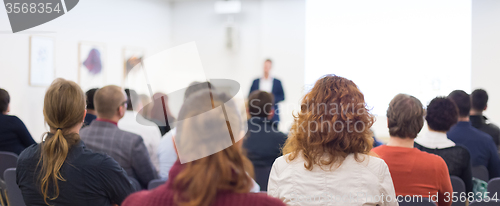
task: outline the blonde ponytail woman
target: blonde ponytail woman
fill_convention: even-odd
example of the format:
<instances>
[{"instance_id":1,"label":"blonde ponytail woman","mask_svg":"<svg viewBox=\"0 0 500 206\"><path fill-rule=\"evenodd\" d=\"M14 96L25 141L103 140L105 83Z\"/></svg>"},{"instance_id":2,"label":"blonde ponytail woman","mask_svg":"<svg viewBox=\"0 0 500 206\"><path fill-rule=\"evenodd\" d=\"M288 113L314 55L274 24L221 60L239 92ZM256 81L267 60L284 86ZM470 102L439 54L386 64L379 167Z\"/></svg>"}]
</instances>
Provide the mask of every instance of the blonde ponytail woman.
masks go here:
<instances>
[{"instance_id":1,"label":"blonde ponytail woman","mask_svg":"<svg viewBox=\"0 0 500 206\"><path fill-rule=\"evenodd\" d=\"M57 78L48 89L45 95L43 110L44 119L50 129L44 136L42 143L30 146L20 154L17 167L17 182L22 192L26 205L106 205L119 204L134 190L124 171L114 160L106 155L95 153L85 148L84 142L80 141L79 130L83 123L86 112L85 94L75 82Z\"/></svg>"}]
</instances>

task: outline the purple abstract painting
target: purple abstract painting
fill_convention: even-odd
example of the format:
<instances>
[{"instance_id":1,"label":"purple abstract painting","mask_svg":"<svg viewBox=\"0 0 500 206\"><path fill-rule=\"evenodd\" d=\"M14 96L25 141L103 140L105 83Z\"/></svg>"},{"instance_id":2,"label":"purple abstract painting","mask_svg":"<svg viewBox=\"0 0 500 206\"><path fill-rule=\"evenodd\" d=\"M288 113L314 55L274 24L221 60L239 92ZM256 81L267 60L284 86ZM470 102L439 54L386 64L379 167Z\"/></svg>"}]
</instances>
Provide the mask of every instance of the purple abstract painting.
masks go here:
<instances>
[{"instance_id":1,"label":"purple abstract painting","mask_svg":"<svg viewBox=\"0 0 500 206\"><path fill-rule=\"evenodd\" d=\"M83 63L83 64L89 71L89 73L95 75L100 73L102 69L101 55L99 50L94 48L92 48L89 53L86 59Z\"/></svg>"}]
</instances>

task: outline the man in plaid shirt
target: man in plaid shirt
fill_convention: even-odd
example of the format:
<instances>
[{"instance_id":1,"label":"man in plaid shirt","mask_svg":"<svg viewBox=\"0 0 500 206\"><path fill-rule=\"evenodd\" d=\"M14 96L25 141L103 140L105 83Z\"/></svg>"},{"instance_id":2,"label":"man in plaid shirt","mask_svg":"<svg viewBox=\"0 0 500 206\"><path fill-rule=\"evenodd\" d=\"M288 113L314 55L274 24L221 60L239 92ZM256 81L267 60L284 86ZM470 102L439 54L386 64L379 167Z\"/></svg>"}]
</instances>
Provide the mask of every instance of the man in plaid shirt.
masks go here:
<instances>
[{"instance_id":1,"label":"man in plaid shirt","mask_svg":"<svg viewBox=\"0 0 500 206\"><path fill-rule=\"evenodd\" d=\"M94 103L97 113L97 119L88 126L84 128L80 131L80 135L81 139L88 148L96 152L104 153L110 156L119 163L122 168L127 172L128 176L137 180L141 188L147 188L148 183L152 180L157 178L157 173L150 159L149 154L142 137L136 134L124 131L118 128L117 123L124 115L127 108L127 97L123 89L117 86L111 85L99 89L95 94L94 99Z\"/></svg>"}]
</instances>

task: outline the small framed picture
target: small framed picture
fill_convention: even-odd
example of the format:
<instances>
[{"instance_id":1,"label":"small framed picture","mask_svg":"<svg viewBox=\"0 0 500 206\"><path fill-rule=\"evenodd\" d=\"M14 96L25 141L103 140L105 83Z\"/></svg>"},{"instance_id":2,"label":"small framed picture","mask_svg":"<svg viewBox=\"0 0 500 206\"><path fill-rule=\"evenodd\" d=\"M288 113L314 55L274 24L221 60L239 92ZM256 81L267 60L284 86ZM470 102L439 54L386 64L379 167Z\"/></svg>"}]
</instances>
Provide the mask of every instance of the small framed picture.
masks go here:
<instances>
[{"instance_id":1,"label":"small framed picture","mask_svg":"<svg viewBox=\"0 0 500 206\"><path fill-rule=\"evenodd\" d=\"M79 45L79 73L78 71L79 79L79 83L81 87L84 91L91 88L100 88L106 84L106 69L107 64L106 59L106 49L104 43L86 42L81 42Z\"/></svg>"},{"instance_id":2,"label":"small framed picture","mask_svg":"<svg viewBox=\"0 0 500 206\"><path fill-rule=\"evenodd\" d=\"M49 86L55 77L55 38L51 37L37 36L30 36L30 57L29 65L30 63L29 76L29 86Z\"/></svg>"},{"instance_id":3,"label":"small framed picture","mask_svg":"<svg viewBox=\"0 0 500 206\"><path fill-rule=\"evenodd\" d=\"M123 70L124 70L123 74L124 80L126 80L129 74L135 66L139 65L143 60L145 55L144 49L127 47L123 49L123 60L124 66Z\"/></svg>"}]
</instances>

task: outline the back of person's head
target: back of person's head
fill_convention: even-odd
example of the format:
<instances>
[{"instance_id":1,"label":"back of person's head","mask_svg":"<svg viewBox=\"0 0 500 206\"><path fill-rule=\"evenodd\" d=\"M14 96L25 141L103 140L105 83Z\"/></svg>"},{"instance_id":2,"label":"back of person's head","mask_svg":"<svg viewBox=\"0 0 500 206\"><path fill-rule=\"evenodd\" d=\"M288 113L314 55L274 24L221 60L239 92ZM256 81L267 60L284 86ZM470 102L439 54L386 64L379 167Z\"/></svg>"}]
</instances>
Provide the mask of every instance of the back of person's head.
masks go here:
<instances>
[{"instance_id":1,"label":"back of person's head","mask_svg":"<svg viewBox=\"0 0 500 206\"><path fill-rule=\"evenodd\" d=\"M59 78L54 81L48 89L45 95L43 109L44 119L51 131L41 144L41 156L38 164L42 166L39 177L39 183L44 200L48 205L47 198L52 200L58 197L59 193L58 181L65 181L60 172L60 170L67 156L70 147L79 141L80 138L78 134L74 132L76 128L81 128L85 114L85 110L86 98L84 93L81 89L75 82L66 80Z\"/></svg>"},{"instance_id":2,"label":"back of person's head","mask_svg":"<svg viewBox=\"0 0 500 206\"><path fill-rule=\"evenodd\" d=\"M305 167L310 170L316 165L323 166L331 166L335 163L341 164L346 157L350 154L354 154L357 161L362 161L357 154L368 154L371 149L373 144L373 140L370 129L374 121L374 116L369 113L365 103L364 96L354 82L345 78L334 75L326 75L317 81L311 91L305 95L302 101L300 110L298 114L294 115L295 121L291 129L289 137L283 149L283 154L290 154L288 160L294 160L302 151L302 155L305 160Z\"/></svg>"},{"instance_id":3,"label":"back of person's head","mask_svg":"<svg viewBox=\"0 0 500 206\"><path fill-rule=\"evenodd\" d=\"M256 90L249 95L248 100L248 108L249 112L252 117L265 117L263 118L270 117L268 116L272 113L274 102L274 96L270 93L264 91Z\"/></svg>"},{"instance_id":4,"label":"back of person's head","mask_svg":"<svg viewBox=\"0 0 500 206\"><path fill-rule=\"evenodd\" d=\"M459 113L459 117L468 117L470 113L471 107L471 102L470 97L465 91L461 90L453 90L448 96L448 98L452 100L456 105L458 107Z\"/></svg>"},{"instance_id":5,"label":"back of person's head","mask_svg":"<svg viewBox=\"0 0 500 206\"><path fill-rule=\"evenodd\" d=\"M245 193L249 192L253 184L248 175L253 173L253 168L251 162L242 154L240 142L233 144L225 149L221 148L222 138L228 137L228 133L239 134L242 127L238 110L235 104L227 95L207 90L198 91L186 99L179 113L179 117L180 121L177 127L176 141L176 147L182 163L184 156L197 156L201 158L185 163L184 168L173 180L174 188L177 192L174 200L181 206L207 206L212 204L218 192L223 191L229 191L237 193ZM213 108L220 108L224 105L225 113ZM227 125L226 120L230 121L230 127ZM212 101L206 98L212 96ZM216 148L223 149L217 152ZM194 139L192 135L197 135Z\"/></svg>"},{"instance_id":6,"label":"back of person's head","mask_svg":"<svg viewBox=\"0 0 500 206\"><path fill-rule=\"evenodd\" d=\"M151 112L153 105L154 104L149 96L145 94L140 94L139 97L141 101L142 108L139 109L139 113L144 117L147 119L150 119L151 117Z\"/></svg>"},{"instance_id":7,"label":"back of person's head","mask_svg":"<svg viewBox=\"0 0 500 206\"><path fill-rule=\"evenodd\" d=\"M481 89L475 89L471 94L471 99L472 109L481 112L485 110L487 106L488 98L489 98L487 93L485 90Z\"/></svg>"},{"instance_id":8,"label":"back of person's head","mask_svg":"<svg viewBox=\"0 0 500 206\"><path fill-rule=\"evenodd\" d=\"M5 90L0 88L0 114L7 112L7 111L9 107L10 102L10 98L9 93Z\"/></svg>"},{"instance_id":9,"label":"back of person's head","mask_svg":"<svg viewBox=\"0 0 500 206\"><path fill-rule=\"evenodd\" d=\"M141 103L141 100L139 96L135 90L127 89L125 89L125 92L127 96L127 110L132 111L133 111L133 107L135 107L140 106L137 104Z\"/></svg>"},{"instance_id":10,"label":"back of person's head","mask_svg":"<svg viewBox=\"0 0 500 206\"><path fill-rule=\"evenodd\" d=\"M96 92L98 89L99 88L94 88L89 90L85 93L86 95L86 99L87 109L95 110L94 101L94 96Z\"/></svg>"},{"instance_id":11,"label":"back of person's head","mask_svg":"<svg viewBox=\"0 0 500 206\"><path fill-rule=\"evenodd\" d=\"M94 104L97 112L97 116L100 118L110 119L116 116L122 105L124 105L127 101L127 97L122 88L114 85L108 85L96 91L94 98Z\"/></svg>"},{"instance_id":12,"label":"back of person's head","mask_svg":"<svg viewBox=\"0 0 500 206\"><path fill-rule=\"evenodd\" d=\"M435 131L443 132L447 132L453 125L457 123L458 119L458 109L453 101L447 98L443 97L436 97L431 101L427 107L426 115L425 118L427 122L429 128Z\"/></svg>"},{"instance_id":13,"label":"back of person's head","mask_svg":"<svg viewBox=\"0 0 500 206\"><path fill-rule=\"evenodd\" d=\"M398 94L393 98L389 104L389 107L386 114L388 123L389 134L394 137L405 138L409 138L414 139L421 130L423 128L425 111L421 102L416 98L412 96L405 94Z\"/></svg>"},{"instance_id":14,"label":"back of person's head","mask_svg":"<svg viewBox=\"0 0 500 206\"><path fill-rule=\"evenodd\" d=\"M202 82L194 81L189 85L184 94L184 100L186 100L190 96L195 93L201 90L205 89L209 89L213 90L215 89L213 85L209 82Z\"/></svg>"}]
</instances>

